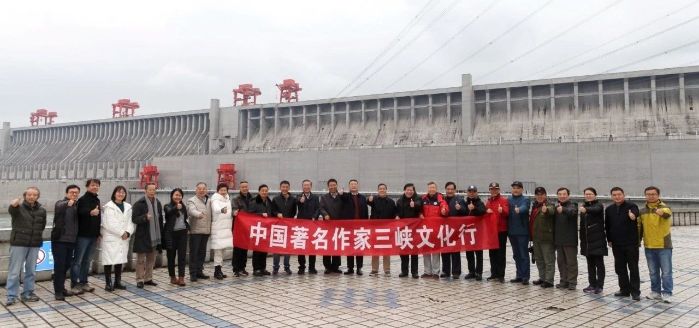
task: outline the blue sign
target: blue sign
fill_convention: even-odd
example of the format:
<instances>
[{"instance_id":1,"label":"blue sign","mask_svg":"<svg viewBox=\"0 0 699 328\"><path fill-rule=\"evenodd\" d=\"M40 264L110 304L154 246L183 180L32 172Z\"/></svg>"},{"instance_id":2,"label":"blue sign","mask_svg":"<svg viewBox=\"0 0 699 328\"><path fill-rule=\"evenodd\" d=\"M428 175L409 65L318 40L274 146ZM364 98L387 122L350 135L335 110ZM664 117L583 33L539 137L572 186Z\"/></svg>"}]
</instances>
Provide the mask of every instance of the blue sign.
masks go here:
<instances>
[{"instance_id":1,"label":"blue sign","mask_svg":"<svg viewBox=\"0 0 699 328\"><path fill-rule=\"evenodd\" d=\"M49 271L54 269L54 260L51 247L51 241L44 241L39 251L37 258L37 262L36 271Z\"/></svg>"}]
</instances>

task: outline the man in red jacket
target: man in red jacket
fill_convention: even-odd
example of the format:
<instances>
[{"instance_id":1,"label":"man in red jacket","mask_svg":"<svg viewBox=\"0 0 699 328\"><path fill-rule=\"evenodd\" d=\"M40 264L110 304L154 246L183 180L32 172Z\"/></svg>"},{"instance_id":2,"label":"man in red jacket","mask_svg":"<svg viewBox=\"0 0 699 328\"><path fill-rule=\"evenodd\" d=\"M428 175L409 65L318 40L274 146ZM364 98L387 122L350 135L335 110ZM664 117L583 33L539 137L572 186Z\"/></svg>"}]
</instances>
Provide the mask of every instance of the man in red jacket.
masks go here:
<instances>
[{"instance_id":1,"label":"man in red jacket","mask_svg":"<svg viewBox=\"0 0 699 328\"><path fill-rule=\"evenodd\" d=\"M498 232L499 248L489 250L489 254L491 270L491 275L487 278L488 282L492 280L500 282L504 282L506 263L506 245L508 234L508 227L509 205L508 200L500 194L500 187L498 182L491 182L489 188L490 196L487 201L486 206L488 208L487 213L497 213L498 219Z\"/></svg>"},{"instance_id":2,"label":"man in red jacket","mask_svg":"<svg viewBox=\"0 0 699 328\"><path fill-rule=\"evenodd\" d=\"M427 186L427 194L422 197L423 206L422 209L424 218L439 218L446 217L448 210L448 204L444 199L442 194L437 192L437 186L435 182L429 182ZM425 253L423 256L424 271L423 278L439 278L440 264L440 253Z\"/></svg>"}]
</instances>

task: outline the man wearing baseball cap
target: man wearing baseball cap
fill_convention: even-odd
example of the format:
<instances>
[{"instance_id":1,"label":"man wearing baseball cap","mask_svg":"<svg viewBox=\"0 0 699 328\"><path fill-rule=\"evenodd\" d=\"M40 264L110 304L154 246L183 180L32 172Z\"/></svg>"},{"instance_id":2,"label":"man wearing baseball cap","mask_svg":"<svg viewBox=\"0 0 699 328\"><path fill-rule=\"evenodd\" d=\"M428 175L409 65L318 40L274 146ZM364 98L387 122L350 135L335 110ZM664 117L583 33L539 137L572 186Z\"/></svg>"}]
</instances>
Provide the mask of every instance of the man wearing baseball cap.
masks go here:
<instances>
[{"instance_id":1,"label":"man wearing baseball cap","mask_svg":"<svg viewBox=\"0 0 699 328\"><path fill-rule=\"evenodd\" d=\"M529 285L530 270L528 246L529 240L529 210L531 203L529 199L523 195L523 183L519 181L515 181L511 184L512 190L512 194L508 199L510 210L508 221L508 234L513 252L513 256L516 266L516 278L509 281L512 283L521 283L525 285Z\"/></svg>"}]
</instances>

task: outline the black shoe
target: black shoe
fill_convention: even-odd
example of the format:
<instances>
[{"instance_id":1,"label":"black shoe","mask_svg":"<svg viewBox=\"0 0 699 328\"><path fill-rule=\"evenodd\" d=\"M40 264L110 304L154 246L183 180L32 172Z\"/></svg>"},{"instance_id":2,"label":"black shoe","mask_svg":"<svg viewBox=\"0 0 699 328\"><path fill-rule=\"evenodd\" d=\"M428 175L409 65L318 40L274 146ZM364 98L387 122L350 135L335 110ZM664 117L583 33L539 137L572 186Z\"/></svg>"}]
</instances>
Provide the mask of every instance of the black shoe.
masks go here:
<instances>
[{"instance_id":1,"label":"black shoe","mask_svg":"<svg viewBox=\"0 0 699 328\"><path fill-rule=\"evenodd\" d=\"M287 275L291 275L292 273L291 269L287 268L284 269L284 270Z\"/></svg>"},{"instance_id":2,"label":"black shoe","mask_svg":"<svg viewBox=\"0 0 699 328\"><path fill-rule=\"evenodd\" d=\"M337 269L333 269L332 272L337 274L341 274L343 273L339 268Z\"/></svg>"},{"instance_id":3,"label":"black shoe","mask_svg":"<svg viewBox=\"0 0 699 328\"><path fill-rule=\"evenodd\" d=\"M264 276L264 272L259 270L255 270L252 275L256 277Z\"/></svg>"},{"instance_id":4,"label":"black shoe","mask_svg":"<svg viewBox=\"0 0 699 328\"><path fill-rule=\"evenodd\" d=\"M196 277L198 278L196 279L202 279L207 280L205 279L210 279L210 276L206 275L202 272L198 273L197 273Z\"/></svg>"},{"instance_id":5,"label":"black shoe","mask_svg":"<svg viewBox=\"0 0 699 328\"><path fill-rule=\"evenodd\" d=\"M316 274L318 273L316 269L312 268L308 270L308 273L311 274Z\"/></svg>"},{"instance_id":6,"label":"black shoe","mask_svg":"<svg viewBox=\"0 0 699 328\"><path fill-rule=\"evenodd\" d=\"M278 272L278 270L273 270L272 273L272 275L278 275L279 270Z\"/></svg>"},{"instance_id":7,"label":"black shoe","mask_svg":"<svg viewBox=\"0 0 699 328\"><path fill-rule=\"evenodd\" d=\"M438 276L441 278L448 278L452 275L445 273L443 273Z\"/></svg>"},{"instance_id":8,"label":"black shoe","mask_svg":"<svg viewBox=\"0 0 699 328\"><path fill-rule=\"evenodd\" d=\"M146 281L145 280L144 285L155 286L159 285L152 280L148 280L150 281Z\"/></svg>"},{"instance_id":9,"label":"black shoe","mask_svg":"<svg viewBox=\"0 0 699 328\"><path fill-rule=\"evenodd\" d=\"M412 278L417 279L421 278L420 277L417 273L413 273L415 274L412 274Z\"/></svg>"},{"instance_id":10,"label":"black shoe","mask_svg":"<svg viewBox=\"0 0 699 328\"><path fill-rule=\"evenodd\" d=\"M522 278L514 278L516 279L512 279L508 282L513 283L521 283L523 281Z\"/></svg>"},{"instance_id":11,"label":"black shoe","mask_svg":"<svg viewBox=\"0 0 699 328\"><path fill-rule=\"evenodd\" d=\"M221 266L216 266L215 268L214 277L215 279L220 280L224 279L224 276L222 271Z\"/></svg>"},{"instance_id":12,"label":"black shoe","mask_svg":"<svg viewBox=\"0 0 699 328\"><path fill-rule=\"evenodd\" d=\"M538 279L534 281L531 283L534 285L540 285L544 282L540 279Z\"/></svg>"},{"instance_id":13,"label":"black shoe","mask_svg":"<svg viewBox=\"0 0 699 328\"><path fill-rule=\"evenodd\" d=\"M198 280L199 279L195 276L191 276L190 278L190 282L197 282Z\"/></svg>"},{"instance_id":14,"label":"black shoe","mask_svg":"<svg viewBox=\"0 0 699 328\"><path fill-rule=\"evenodd\" d=\"M332 274L335 272L332 270L326 270L325 269L324 274Z\"/></svg>"},{"instance_id":15,"label":"black shoe","mask_svg":"<svg viewBox=\"0 0 699 328\"><path fill-rule=\"evenodd\" d=\"M399 276L401 278L407 277L408 275L408 273L400 273Z\"/></svg>"},{"instance_id":16,"label":"black shoe","mask_svg":"<svg viewBox=\"0 0 699 328\"><path fill-rule=\"evenodd\" d=\"M640 301L641 299L640 294L634 294L636 295L632 295L632 300L636 301Z\"/></svg>"},{"instance_id":17,"label":"black shoe","mask_svg":"<svg viewBox=\"0 0 699 328\"><path fill-rule=\"evenodd\" d=\"M362 276L363 274L362 270L361 269L357 269L356 273L358 276Z\"/></svg>"},{"instance_id":18,"label":"black shoe","mask_svg":"<svg viewBox=\"0 0 699 328\"><path fill-rule=\"evenodd\" d=\"M486 280L487 281L489 281L497 279L497 277L490 275L492 276L487 277Z\"/></svg>"},{"instance_id":19,"label":"black shoe","mask_svg":"<svg viewBox=\"0 0 699 328\"><path fill-rule=\"evenodd\" d=\"M65 288L62 294L65 297L70 297L75 295L75 293L74 293L70 290L65 290Z\"/></svg>"},{"instance_id":20,"label":"black shoe","mask_svg":"<svg viewBox=\"0 0 699 328\"><path fill-rule=\"evenodd\" d=\"M112 292L114 291L114 289L113 285L109 282L107 282L105 286L105 291Z\"/></svg>"},{"instance_id":21,"label":"black shoe","mask_svg":"<svg viewBox=\"0 0 699 328\"><path fill-rule=\"evenodd\" d=\"M297 272L298 275L303 275L305 274L305 270L299 269Z\"/></svg>"},{"instance_id":22,"label":"black shoe","mask_svg":"<svg viewBox=\"0 0 699 328\"><path fill-rule=\"evenodd\" d=\"M560 283L555 285L555 287L558 289L566 289L568 288L568 284L562 283Z\"/></svg>"},{"instance_id":23,"label":"black shoe","mask_svg":"<svg viewBox=\"0 0 699 328\"><path fill-rule=\"evenodd\" d=\"M125 290L128 288L120 283L115 283L113 286L114 289L117 290L115 289L121 290Z\"/></svg>"},{"instance_id":24,"label":"black shoe","mask_svg":"<svg viewBox=\"0 0 699 328\"><path fill-rule=\"evenodd\" d=\"M551 288L555 286L552 283L544 282L542 283L541 283L540 287L545 288Z\"/></svg>"},{"instance_id":25,"label":"black shoe","mask_svg":"<svg viewBox=\"0 0 699 328\"><path fill-rule=\"evenodd\" d=\"M58 301L65 301L65 295L64 297L63 293L59 293L55 294L55 300Z\"/></svg>"},{"instance_id":26,"label":"black shoe","mask_svg":"<svg viewBox=\"0 0 699 328\"><path fill-rule=\"evenodd\" d=\"M234 277L240 277L241 276L240 272L237 272L237 271L233 273Z\"/></svg>"},{"instance_id":27,"label":"black shoe","mask_svg":"<svg viewBox=\"0 0 699 328\"><path fill-rule=\"evenodd\" d=\"M463 278L466 280L475 279L476 277L477 276L473 273L469 273Z\"/></svg>"},{"instance_id":28,"label":"black shoe","mask_svg":"<svg viewBox=\"0 0 699 328\"><path fill-rule=\"evenodd\" d=\"M250 275L249 274L246 270L242 270L241 272L240 270L241 275L246 276Z\"/></svg>"},{"instance_id":29,"label":"black shoe","mask_svg":"<svg viewBox=\"0 0 699 328\"><path fill-rule=\"evenodd\" d=\"M617 292L612 295L616 297L629 297L630 295L631 294L626 292L620 291Z\"/></svg>"},{"instance_id":30,"label":"black shoe","mask_svg":"<svg viewBox=\"0 0 699 328\"><path fill-rule=\"evenodd\" d=\"M522 280L522 285L529 285L529 280Z\"/></svg>"},{"instance_id":31,"label":"black shoe","mask_svg":"<svg viewBox=\"0 0 699 328\"><path fill-rule=\"evenodd\" d=\"M482 281L482 275L480 274L476 274L475 276L475 280L478 281Z\"/></svg>"},{"instance_id":32,"label":"black shoe","mask_svg":"<svg viewBox=\"0 0 699 328\"><path fill-rule=\"evenodd\" d=\"M269 272L270 271L264 270L262 271L263 275L268 276L272 274Z\"/></svg>"},{"instance_id":33,"label":"black shoe","mask_svg":"<svg viewBox=\"0 0 699 328\"><path fill-rule=\"evenodd\" d=\"M138 282L137 284L137 288L142 289L144 288L144 282Z\"/></svg>"},{"instance_id":34,"label":"black shoe","mask_svg":"<svg viewBox=\"0 0 699 328\"><path fill-rule=\"evenodd\" d=\"M351 275L355 273L353 269L349 270L345 272L344 271L344 275Z\"/></svg>"},{"instance_id":35,"label":"black shoe","mask_svg":"<svg viewBox=\"0 0 699 328\"><path fill-rule=\"evenodd\" d=\"M460 273L455 273L452 275L453 279L459 279L460 277Z\"/></svg>"}]
</instances>

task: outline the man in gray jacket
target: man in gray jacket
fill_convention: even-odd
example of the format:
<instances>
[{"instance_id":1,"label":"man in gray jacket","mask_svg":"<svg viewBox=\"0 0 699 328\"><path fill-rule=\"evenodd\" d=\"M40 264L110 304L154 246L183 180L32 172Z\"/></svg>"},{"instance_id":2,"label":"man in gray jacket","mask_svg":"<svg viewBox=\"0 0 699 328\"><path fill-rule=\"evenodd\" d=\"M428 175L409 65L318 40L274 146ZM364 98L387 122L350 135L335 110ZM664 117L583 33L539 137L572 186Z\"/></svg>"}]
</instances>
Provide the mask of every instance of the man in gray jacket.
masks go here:
<instances>
[{"instance_id":1,"label":"man in gray jacket","mask_svg":"<svg viewBox=\"0 0 699 328\"><path fill-rule=\"evenodd\" d=\"M203 269L207 248L207 243L211 233L211 226L212 220L207 185L203 182L199 182L196 186L196 195L187 200L186 208L188 212L190 227L189 249L190 253L189 263L190 281L195 282L199 279L209 279L210 277L204 274Z\"/></svg>"},{"instance_id":2,"label":"man in gray jacket","mask_svg":"<svg viewBox=\"0 0 699 328\"><path fill-rule=\"evenodd\" d=\"M554 242L556 249L557 261L560 278L560 283L556 285L557 288L562 289L576 290L578 270L577 256L578 234L578 205L570 200L570 191L567 187L562 187L557 190L558 201L555 208L554 231Z\"/></svg>"}]
</instances>

